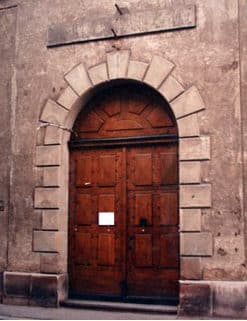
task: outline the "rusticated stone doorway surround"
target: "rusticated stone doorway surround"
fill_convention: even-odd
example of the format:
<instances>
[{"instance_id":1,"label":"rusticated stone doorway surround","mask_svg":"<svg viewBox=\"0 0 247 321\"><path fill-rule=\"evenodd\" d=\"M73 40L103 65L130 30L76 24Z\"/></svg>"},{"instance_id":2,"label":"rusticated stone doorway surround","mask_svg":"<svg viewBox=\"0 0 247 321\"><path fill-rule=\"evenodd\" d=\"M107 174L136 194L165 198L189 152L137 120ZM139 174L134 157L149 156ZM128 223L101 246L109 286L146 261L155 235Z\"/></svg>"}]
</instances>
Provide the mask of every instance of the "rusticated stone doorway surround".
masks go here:
<instances>
[{"instance_id":1,"label":"rusticated stone doorway surround","mask_svg":"<svg viewBox=\"0 0 247 321\"><path fill-rule=\"evenodd\" d=\"M5 272L3 277L4 289L3 301L7 303L16 300L22 304L56 305L68 295L67 278L68 203L68 149L67 145L75 119L83 107L93 95L97 94L97 90L103 86L114 85L114 81L130 81L140 82L155 89L168 101L177 120L179 132L179 146L180 242L180 256L181 278L181 289L184 297L186 286L190 290L190 280L201 280L201 257L212 256L213 247L211 232L201 230L201 209L211 207L211 184L201 183L201 162L210 160L210 137L200 134L200 125L198 121L198 113L205 109L204 103L196 87L192 85L188 88L184 88L172 74L175 65L163 56L154 55L149 63L133 60L129 50L118 50L107 53L101 64L88 68L82 63L76 66L63 76L69 85L56 101L48 99L41 113L38 128L35 167L37 177L34 195L34 206L36 213L42 216L42 228L38 230L33 230L33 251L40 254L40 271L34 274L11 272Z\"/></svg>"}]
</instances>

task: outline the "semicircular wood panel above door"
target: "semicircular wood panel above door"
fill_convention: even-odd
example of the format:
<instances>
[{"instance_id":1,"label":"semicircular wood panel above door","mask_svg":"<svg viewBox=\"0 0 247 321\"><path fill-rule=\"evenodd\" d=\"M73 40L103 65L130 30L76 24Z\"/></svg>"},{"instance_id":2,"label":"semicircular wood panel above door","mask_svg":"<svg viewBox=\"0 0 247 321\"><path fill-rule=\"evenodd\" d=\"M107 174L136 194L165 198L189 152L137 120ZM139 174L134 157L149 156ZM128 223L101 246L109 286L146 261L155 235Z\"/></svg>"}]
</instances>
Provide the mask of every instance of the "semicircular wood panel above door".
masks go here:
<instances>
[{"instance_id":1,"label":"semicircular wood panel above door","mask_svg":"<svg viewBox=\"0 0 247 321\"><path fill-rule=\"evenodd\" d=\"M176 123L167 103L151 90L146 87L130 85L123 85L102 91L84 108L76 120L70 146L70 210L69 267L70 295L138 299L176 299L178 295L179 264L178 259L179 246L178 235L178 152Z\"/></svg>"}]
</instances>

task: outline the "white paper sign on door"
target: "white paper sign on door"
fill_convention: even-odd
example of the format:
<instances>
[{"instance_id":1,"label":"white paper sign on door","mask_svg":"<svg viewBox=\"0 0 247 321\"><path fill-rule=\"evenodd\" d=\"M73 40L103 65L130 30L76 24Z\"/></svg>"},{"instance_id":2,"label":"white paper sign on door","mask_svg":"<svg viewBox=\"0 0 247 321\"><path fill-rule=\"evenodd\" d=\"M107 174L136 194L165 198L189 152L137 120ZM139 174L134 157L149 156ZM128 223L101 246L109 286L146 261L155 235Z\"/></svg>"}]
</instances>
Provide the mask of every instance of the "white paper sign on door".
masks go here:
<instances>
[{"instance_id":1,"label":"white paper sign on door","mask_svg":"<svg viewBox=\"0 0 247 321\"><path fill-rule=\"evenodd\" d=\"M98 222L99 226L109 226L109 225L111 226L115 224L114 219L114 212L99 212L98 215Z\"/></svg>"}]
</instances>

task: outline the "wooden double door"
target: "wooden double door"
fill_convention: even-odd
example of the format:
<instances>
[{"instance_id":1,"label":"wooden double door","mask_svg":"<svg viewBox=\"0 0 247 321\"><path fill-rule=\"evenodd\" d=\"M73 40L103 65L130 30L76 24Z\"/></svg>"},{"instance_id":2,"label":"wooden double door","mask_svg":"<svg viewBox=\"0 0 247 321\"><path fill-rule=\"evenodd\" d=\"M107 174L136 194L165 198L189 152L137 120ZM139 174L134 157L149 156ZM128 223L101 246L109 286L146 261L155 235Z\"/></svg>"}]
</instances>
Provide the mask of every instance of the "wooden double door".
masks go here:
<instances>
[{"instance_id":1,"label":"wooden double door","mask_svg":"<svg viewBox=\"0 0 247 321\"><path fill-rule=\"evenodd\" d=\"M70 154L70 207L69 270L70 294L74 295L125 298L176 298L178 294L179 263L178 258L179 247L178 226L178 158L177 143L151 144L100 148L94 147L72 150Z\"/></svg>"}]
</instances>

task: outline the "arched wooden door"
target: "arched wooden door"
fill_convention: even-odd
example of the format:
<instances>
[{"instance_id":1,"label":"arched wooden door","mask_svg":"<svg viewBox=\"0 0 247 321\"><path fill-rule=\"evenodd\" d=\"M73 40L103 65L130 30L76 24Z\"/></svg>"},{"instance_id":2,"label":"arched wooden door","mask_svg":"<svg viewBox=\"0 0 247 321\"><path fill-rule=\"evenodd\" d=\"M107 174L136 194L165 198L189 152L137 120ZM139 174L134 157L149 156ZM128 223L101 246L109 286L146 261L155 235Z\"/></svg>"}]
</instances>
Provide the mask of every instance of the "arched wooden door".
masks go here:
<instances>
[{"instance_id":1,"label":"arched wooden door","mask_svg":"<svg viewBox=\"0 0 247 321\"><path fill-rule=\"evenodd\" d=\"M176 122L166 102L149 88L138 85L129 85L125 84L106 89L90 102L77 118L70 144L70 216L69 249L69 279L70 295L127 298L156 298L160 299L177 298L179 273L178 260L179 245L178 236L178 151Z\"/></svg>"}]
</instances>

